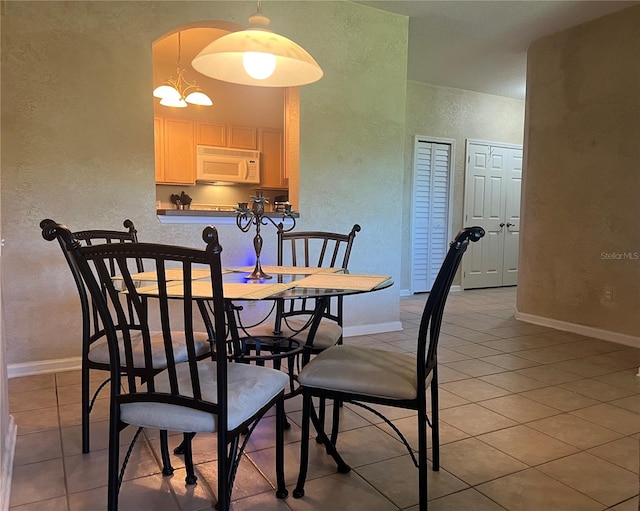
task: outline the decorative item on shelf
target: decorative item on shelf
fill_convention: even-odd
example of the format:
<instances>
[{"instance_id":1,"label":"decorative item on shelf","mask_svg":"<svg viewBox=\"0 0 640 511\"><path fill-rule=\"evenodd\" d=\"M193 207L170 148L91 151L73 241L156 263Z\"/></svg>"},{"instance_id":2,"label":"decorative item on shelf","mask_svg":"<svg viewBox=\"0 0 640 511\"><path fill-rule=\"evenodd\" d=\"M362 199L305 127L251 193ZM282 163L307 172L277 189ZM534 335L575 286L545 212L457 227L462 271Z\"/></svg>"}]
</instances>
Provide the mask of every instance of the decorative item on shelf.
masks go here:
<instances>
[{"instance_id":1,"label":"decorative item on shelf","mask_svg":"<svg viewBox=\"0 0 640 511\"><path fill-rule=\"evenodd\" d=\"M290 204L288 200L288 195L282 195L278 196L275 196L274 201L273 207L273 211L277 212L281 212L286 210L286 209L288 205L290 209Z\"/></svg>"},{"instance_id":2,"label":"decorative item on shelf","mask_svg":"<svg viewBox=\"0 0 640 511\"><path fill-rule=\"evenodd\" d=\"M249 27L243 30L232 32L217 39L204 48L192 61L193 68L204 75L215 79L238 84L271 87L292 87L312 83L323 77L323 71L310 54L297 44L287 38L277 34L269 29L270 19L262 13L261 0L257 1L257 11L249 17Z\"/></svg>"},{"instance_id":3,"label":"decorative item on shelf","mask_svg":"<svg viewBox=\"0 0 640 511\"><path fill-rule=\"evenodd\" d=\"M183 191L182 191L180 195L174 194L170 195L170 201L175 205L177 210L189 210L191 202L192 202L192 198Z\"/></svg>"},{"instance_id":4,"label":"decorative item on shelf","mask_svg":"<svg viewBox=\"0 0 640 511\"><path fill-rule=\"evenodd\" d=\"M252 206L250 209L247 202L238 203L238 208L234 211L237 213L236 222L241 231L248 232L253 224L256 228L256 233L254 237L253 242L256 258L255 268L251 274L246 277L248 279L268 279L273 277L263 272L260 261L260 256L263 242L260 231L262 225L268 225L267 221L284 232L288 232L295 228L296 223L295 214L290 205L282 212L282 219L290 218L292 221L292 225L285 229L282 224L278 225L273 219L265 215L265 204L269 203L268 199L263 196L262 192L257 192L257 196L251 196L252 202Z\"/></svg>"},{"instance_id":5,"label":"decorative item on shelf","mask_svg":"<svg viewBox=\"0 0 640 511\"><path fill-rule=\"evenodd\" d=\"M164 106L180 108L188 107L188 103L203 106L213 106L212 100L197 86L195 81L191 82L187 81L184 77L185 70L181 65L181 33L178 32L177 78L169 77L166 83L154 89L153 96L161 99L160 104Z\"/></svg>"}]
</instances>

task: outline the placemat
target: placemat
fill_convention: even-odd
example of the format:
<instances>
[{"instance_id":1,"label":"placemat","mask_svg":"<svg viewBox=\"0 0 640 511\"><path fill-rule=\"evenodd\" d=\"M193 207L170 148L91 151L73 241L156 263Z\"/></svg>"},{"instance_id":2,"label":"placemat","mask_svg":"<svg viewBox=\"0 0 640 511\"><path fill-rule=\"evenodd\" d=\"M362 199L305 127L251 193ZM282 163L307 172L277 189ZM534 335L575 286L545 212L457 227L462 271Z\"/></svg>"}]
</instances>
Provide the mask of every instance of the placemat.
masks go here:
<instances>
[{"instance_id":1,"label":"placemat","mask_svg":"<svg viewBox=\"0 0 640 511\"><path fill-rule=\"evenodd\" d=\"M294 281L289 283L254 284L248 283L223 283L225 298L232 299L261 299L266 298L296 286Z\"/></svg>"},{"instance_id":2,"label":"placemat","mask_svg":"<svg viewBox=\"0 0 640 511\"><path fill-rule=\"evenodd\" d=\"M230 299L262 299L294 287L295 283L277 283L265 284L243 283L228 283L224 282L223 286L225 298ZM197 298L212 298L212 290L210 281L192 281L192 288L193 296ZM167 284L167 296L178 298L184 296L184 283L176 281ZM158 285L149 285L138 288L138 294L154 295L158 294Z\"/></svg>"},{"instance_id":3,"label":"placemat","mask_svg":"<svg viewBox=\"0 0 640 511\"><path fill-rule=\"evenodd\" d=\"M325 289L339 289L350 290L369 291L373 289L391 278L390 276L374 275L335 274L322 273L318 273L308 276L295 282L296 287L316 288Z\"/></svg>"},{"instance_id":4,"label":"placemat","mask_svg":"<svg viewBox=\"0 0 640 511\"><path fill-rule=\"evenodd\" d=\"M157 272L153 270L132 274L131 276L133 280L146 281L157 281ZM167 281L173 281L182 280L182 276L183 272L182 268L168 268L165 273ZM192 279L195 280L208 277L210 276L210 270L205 268L192 268ZM122 280L122 276L118 275L113 277L114 280ZM224 268L221 274L229 273L232 271Z\"/></svg>"}]
</instances>

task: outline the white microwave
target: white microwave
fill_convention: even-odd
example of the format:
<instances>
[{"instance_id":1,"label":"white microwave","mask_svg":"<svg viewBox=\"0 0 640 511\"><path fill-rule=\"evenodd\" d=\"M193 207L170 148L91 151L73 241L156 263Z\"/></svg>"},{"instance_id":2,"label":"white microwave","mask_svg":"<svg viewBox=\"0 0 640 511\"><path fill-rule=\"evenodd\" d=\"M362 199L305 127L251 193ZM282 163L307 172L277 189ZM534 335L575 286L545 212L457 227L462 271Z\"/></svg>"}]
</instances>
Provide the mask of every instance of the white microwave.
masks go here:
<instances>
[{"instance_id":1,"label":"white microwave","mask_svg":"<svg viewBox=\"0 0 640 511\"><path fill-rule=\"evenodd\" d=\"M260 183L260 152L208 146L196 145L196 181L203 183L214 183L218 182L235 183Z\"/></svg>"}]
</instances>

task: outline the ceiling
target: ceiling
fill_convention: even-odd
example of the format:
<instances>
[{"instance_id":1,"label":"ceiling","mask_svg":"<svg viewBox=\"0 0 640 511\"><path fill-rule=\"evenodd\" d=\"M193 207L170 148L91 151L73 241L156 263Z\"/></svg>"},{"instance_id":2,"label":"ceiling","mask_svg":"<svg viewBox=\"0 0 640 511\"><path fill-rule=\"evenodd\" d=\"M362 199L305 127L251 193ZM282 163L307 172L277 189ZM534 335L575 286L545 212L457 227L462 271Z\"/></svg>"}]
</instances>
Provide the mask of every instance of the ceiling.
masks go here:
<instances>
[{"instance_id":1,"label":"ceiling","mask_svg":"<svg viewBox=\"0 0 640 511\"><path fill-rule=\"evenodd\" d=\"M553 0L493 1L478 0L462 1L446 0L434 1L375 0L355 2L409 17L408 79L415 81L509 97L523 99L525 94L526 52L531 42L559 31L634 5L640 5L640 1L594 1L590 0L574 1Z\"/></svg>"}]
</instances>

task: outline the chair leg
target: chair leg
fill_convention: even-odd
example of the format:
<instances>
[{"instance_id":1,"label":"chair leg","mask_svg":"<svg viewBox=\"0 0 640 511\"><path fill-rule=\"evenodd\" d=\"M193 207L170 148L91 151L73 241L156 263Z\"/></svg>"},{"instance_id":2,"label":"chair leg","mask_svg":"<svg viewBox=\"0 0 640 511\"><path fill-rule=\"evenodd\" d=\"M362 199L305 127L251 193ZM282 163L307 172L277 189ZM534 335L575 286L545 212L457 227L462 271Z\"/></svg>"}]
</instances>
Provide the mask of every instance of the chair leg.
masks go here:
<instances>
[{"instance_id":1,"label":"chair leg","mask_svg":"<svg viewBox=\"0 0 640 511\"><path fill-rule=\"evenodd\" d=\"M283 422L283 428L284 430L288 430L291 428L291 424L288 420L285 409L284 408L284 404L282 407L282 411L280 412L276 411L276 413L280 413L282 414ZM278 407L276 407L276 410L278 410Z\"/></svg>"},{"instance_id":2,"label":"chair leg","mask_svg":"<svg viewBox=\"0 0 640 511\"><path fill-rule=\"evenodd\" d=\"M184 433L184 437L183 441L185 456L184 455L185 461L186 476L185 481L187 485L191 485L196 484L197 480L197 476L195 475L193 459L192 446L192 439L194 434L190 433Z\"/></svg>"},{"instance_id":3,"label":"chair leg","mask_svg":"<svg viewBox=\"0 0 640 511\"><path fill-rule=\"evenodd\" d=\"M218 499L214 507L218 511L229 511L230 503L230 499L228 493L228 479L229 465L227 451L228 443L220 437L223 435L218 435L218 443L223 445L218 445L218 456L217 467L218 465L217 495Z\"/></svg>"},{"instance_id":4,"label":"chair leg","mask_svg":"<svg viewBox=\"0 0 640 511\"><path fill-rule=\"evenodd\" d=\"M318 420L324 430L325 419L326 403L326 399L322 397L320 399L319 397L318 414ZM318 443L322 443L322 441L319 434L316 437L316 442Z\"/></svg>"},{"instance_id":5,"label":"chair leg","mask_svg":"<svg viewBox=\"0 0 640 511\"><path fill-rule=\"evenodd\" d=\"M309 434L310 426L309 426L311 402L311 396L307 394L303 390L303 401L301 433L301 442L300 465L297 483L293 493L293 498L300 498L304 496L304 487L307 475L309 452Z\"/></svg>"},{"instance_id":6,"label":"chair leg","mask_svg":"<svg viewBox=\"0 0 640 511\"><path fill-rule=\"evenodd\" d=\"M237 456L239 445L239 438L236 434L229 442L226 432L219 432L218 439L218 486L218 500L214 507L219 511L229 511L231 502L231 495L238 464L240 461Z\"/></svg>"},{"instance_id":7,"label":"chair leg","mask_svg":"<svg viewBox=\"0 0 640 511\"><path fill-rule=\"evenodd\" d=\"M288 497L288 492L285 485L284 464L284 433L286 418L284 407L284 397L281 397L276 404L276 477L277 483L276 494L277 498L282 499Z\"/></svg>"},{"instance_id":8,"label":"chair leg","mask_svg":"<svg viewBox=\"0 0 640 511\"><path fill-rule=\"evenodd\" d=\"M437 370L437 364L433 370L433 376L430 387L431 393L431 410L432 456L432 469L435 471L439 471L440 466L439 459L440 461L439 442L439 410L438 393Z\"/></svg>"},{"instance_id":9,"label":"chair leg","mask_svg":"<svg viewBox=\"0 0 640 511\"><path fill-rule=\"evenodd\" d=\"M347 464L344 461L338 452L335 446L327 436L322 423L319 420L312 403L310 403L309 410L309 416L315 427L321 443L325 446L327 454L329 454L333 458L337 465L338 472L343 473L347 473L351 471L351 467Z\"/></svg>"},{"instance_id":10,"label":"chair leg","mask_svg":"<svg viewBox=\"0 0 640 511\"><path fill-rule=\"evenodd\" d=\"M90 453L90 386L89 369L86 365L86 361L83 361L81 373L81 410L82 418L81 416L82 426L81 424L82 432L82 453Z\"/></svg>"},{"instance_id":11,"label":"chair leg","mask_svg":"<svg viewBox=\"0 0 640 511\"><path fill-rule=\"evenodd\" d=\"M108 511L118 511L119 480L119 450L120 430L118 426L118 417L114 417L114 410L112 406L111 413L111 417L109 429L109 442L108 465L108 474L107 507Z\"/></svg>"},{"instance_id":12,"label":"chair leg","mask_svg":"<svg viewBox=\"0 0 640 511\"><path fill-rule=\"evenodd\" d=\"M174 470L171 464L169 453L168 440L168 432L165 430L160 430L160 442L161 456L163 465L162 474L165 476L169 476L173 474Z\"/></svg>"},{"instance_id":13,"label":"chair leg","mask_svg":"<svg viewBox=\"0 0 640 511\"><path fill-rule=\"evenodd\" d=\"M426 511L427 509L428 494L427 489L428 468L427 451L428 447L427 436L427 420L425 402L418 410L418 476L419 496L419 511Z\"/></svg>"},{"instance_id":14,"label":"chair leg","mask_svg":"<svg viewBox=\"0 0 640 511\"><path fill-rule=\"evenodd\" d=\"M295 375L296 366L298 362L298 355L294 355L287 358L288 362L287 369L287 373L289 376L290 381L289 382L289 392L292 396L295 392L295 384L296 380L294 375Z\"/></svg>"},{"instance_id":15,"label":"chair leg","mask_svg":"<svg viewBox=\"0 0 640 511\"><path fill-rule=\"evenodd\" d=\"M335 446L337 444L337 440L339 429L340 413L340 409L342 405L342 401L334 400L332 426L330 442Z\"/></svg>"},{"instance_id":16,"label":"chair leg","mask_svg":"<svg viewBox=\"0 0 640 511\"><path fill-rule=\"evenodd\" d=\"M183 440L173 451L175 455L184 455L185 453L185 443L184 438ZM189 433L190 437L191 440L195 437L196 433Z\"/></svg>"},{"instance_id":17,"label":"chair leg","mask_svg":"<svg viewBox=\"0 0 640 511\"><path fill-rule=\"evenodd\" d=\"M419 461L419 465L418 469L419 473L418 479L419 483L419 511L427 511L428 499L427 481L428 475L427 458L426 431L425 433L425 444L420 446Z\"/></svg>"}]
</instances>

